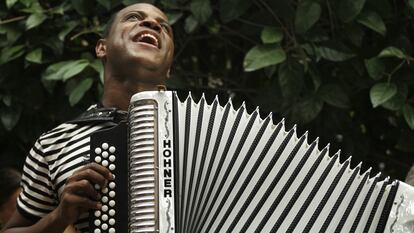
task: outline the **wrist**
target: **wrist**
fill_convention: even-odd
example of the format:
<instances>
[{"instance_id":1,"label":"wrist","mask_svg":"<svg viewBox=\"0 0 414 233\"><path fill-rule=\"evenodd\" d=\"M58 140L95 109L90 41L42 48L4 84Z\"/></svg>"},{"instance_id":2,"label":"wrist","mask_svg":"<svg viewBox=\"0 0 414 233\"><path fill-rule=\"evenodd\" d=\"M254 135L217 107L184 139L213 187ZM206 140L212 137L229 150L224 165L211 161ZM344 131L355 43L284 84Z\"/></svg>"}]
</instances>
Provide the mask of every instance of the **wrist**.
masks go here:
<instances>
[{"instance_id":1,"label":"wrist","mask_svg":"<svg viewBox=\"0 0 414 233\"><path fill-rule=\"evenodd\" d=\"M49 221L50 226L55 229L58 230L60 231L58 232L63 232L63 231L69 224L67 221L67 219L63 218L61 214L60 213L59 208L55 208L50 214Z\"/></svg>"}]
</instances>

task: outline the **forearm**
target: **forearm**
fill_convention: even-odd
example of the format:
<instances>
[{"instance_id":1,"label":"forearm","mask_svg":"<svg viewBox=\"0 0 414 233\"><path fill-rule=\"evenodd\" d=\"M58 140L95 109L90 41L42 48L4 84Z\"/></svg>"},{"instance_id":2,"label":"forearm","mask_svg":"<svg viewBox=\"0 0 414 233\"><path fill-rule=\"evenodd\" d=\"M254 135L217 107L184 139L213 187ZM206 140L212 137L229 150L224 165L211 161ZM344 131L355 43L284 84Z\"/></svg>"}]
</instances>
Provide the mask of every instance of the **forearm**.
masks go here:
<instances>
[{"instance_id":1,"label":"forearm","mask_svg":"<svg viewBox=\"0 0 414 233\"><path fill-rule=\"evenodd\" d=\"M6 225L2 232L5 233L60 233L64 232L64 231L67 226L68 225L61 220L57 217L56 209L50 213L42 218L38 221L32 225L23 225L15 223L11 221Z\"/></svg>"}]
</instances>

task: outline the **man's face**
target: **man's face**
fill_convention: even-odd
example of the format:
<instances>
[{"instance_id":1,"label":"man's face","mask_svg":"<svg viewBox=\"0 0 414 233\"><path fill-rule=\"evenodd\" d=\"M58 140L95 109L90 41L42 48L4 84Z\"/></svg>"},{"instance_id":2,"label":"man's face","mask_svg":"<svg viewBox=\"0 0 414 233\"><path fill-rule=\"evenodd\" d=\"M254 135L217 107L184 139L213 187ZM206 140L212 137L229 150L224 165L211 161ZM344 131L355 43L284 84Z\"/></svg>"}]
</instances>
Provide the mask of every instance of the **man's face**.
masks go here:
<instances>
[{"instance_id":1,"label":"man's face","mask_svg":"<svg viewBox=\"0 0 414 233\"><path fill-rule=\"evenodd\" d=\"M160 9L148 4L134 4L123 9L117 13L108 36L104 41L105 47L105 53L100 57L106 59L106 64L118 70L134 73L136 69L144 69L164 78L167 74L172 63L174 46L173 43L173 33L166 16ZM155 82L159 80L151 80Z\"/></svg>"}]
</instances>

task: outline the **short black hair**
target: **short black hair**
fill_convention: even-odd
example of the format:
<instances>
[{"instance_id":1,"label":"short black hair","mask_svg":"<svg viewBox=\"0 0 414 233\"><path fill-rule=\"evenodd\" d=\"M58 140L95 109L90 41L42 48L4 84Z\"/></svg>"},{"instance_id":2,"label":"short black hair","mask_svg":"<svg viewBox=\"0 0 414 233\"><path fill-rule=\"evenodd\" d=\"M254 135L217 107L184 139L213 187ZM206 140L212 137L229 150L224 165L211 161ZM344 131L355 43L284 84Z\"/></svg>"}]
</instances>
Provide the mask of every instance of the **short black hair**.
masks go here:
<instances>
[{"instance_id":1,"label":"short black hair","mask_svg":"<svg viewBox=\"0 0 414 233\"><path fill-rule=\"evenodd\" d=\"M20 187L21 175L21 173L16 170L12 168L1 168L0 171L0 178L1 176L0 183L0 206L7 202L11 195L17 191Z\"/></svg>"}]
</instances>

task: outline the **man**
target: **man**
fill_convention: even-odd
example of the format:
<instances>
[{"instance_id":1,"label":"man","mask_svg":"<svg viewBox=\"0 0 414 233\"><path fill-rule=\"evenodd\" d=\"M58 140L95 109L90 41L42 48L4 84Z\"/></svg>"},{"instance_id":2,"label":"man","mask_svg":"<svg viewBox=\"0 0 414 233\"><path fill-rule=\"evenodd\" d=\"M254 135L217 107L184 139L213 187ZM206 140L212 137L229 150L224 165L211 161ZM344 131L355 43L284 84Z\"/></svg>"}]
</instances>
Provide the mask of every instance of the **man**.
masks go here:
<instances>
[{"instance_id":1,"label":"man","mask_svg":"<svg viewBox=\"0 0 414 233\"><path fill-rule=\"evenodd\" d=\"M93 184L99 184L102 188L113 178L109 170L95 163L89 163L89 146L90 134L98 130L111 127L124 115L128 107L130 97L137 92L148 90L157 90L159 85L163 85L169 74L169 70L172 62L174 48L172 30L168 23L165 14L157 8L148 4L136 4L127 7L116 13L110 23L103 39L99 40L96 46L96 55L103 60L105 81L102 107L96 106L91 108L79 118L59 126L43 135L38 139L26 160L22 181L23 191L18 200L18 209L5 228L5 233L24 232L43 232L52 233L63 232L66 226L74 224L79 232L89 232L88 225L88 210L93 209L100 209L99 194L93 189Z\"/></svg>"},{"instance_id":2,"label":"man","mask_svg":"<svg viewBox=\"0 0 414 233\"><path fill-rule=\"evenodd\" d=\"M0 226L4 226L8 221L11 217L16 208L16 201L19 194L21 190L20 185L21 174L17 170L10 168L2 168L0 171L0 201Z\"/></svg>"}]
</instances>

